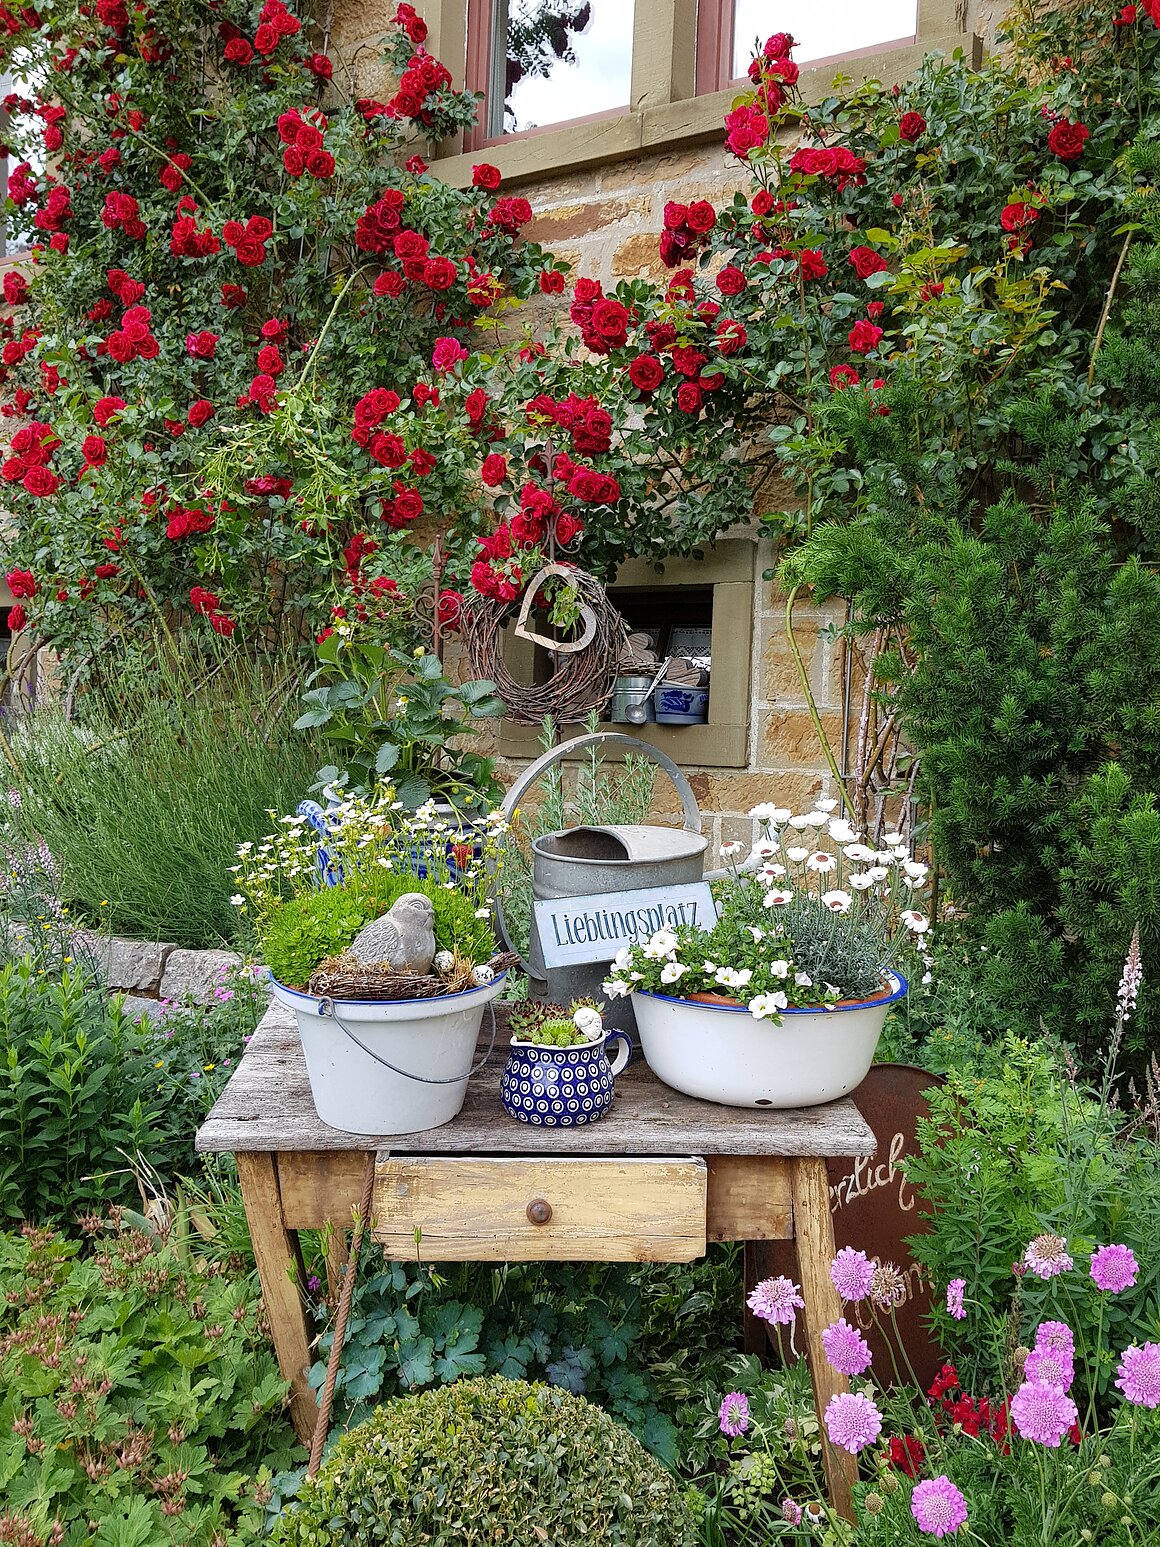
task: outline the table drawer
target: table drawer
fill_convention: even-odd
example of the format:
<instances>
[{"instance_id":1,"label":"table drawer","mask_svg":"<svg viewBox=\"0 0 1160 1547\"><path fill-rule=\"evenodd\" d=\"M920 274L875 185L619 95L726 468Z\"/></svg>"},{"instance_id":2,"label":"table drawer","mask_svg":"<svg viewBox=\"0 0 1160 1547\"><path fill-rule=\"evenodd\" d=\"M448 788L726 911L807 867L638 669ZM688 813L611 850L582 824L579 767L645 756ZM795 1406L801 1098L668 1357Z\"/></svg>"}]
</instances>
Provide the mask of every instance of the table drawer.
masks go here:
<instances>
[{"instance_id":1,"label":"table drawer","mask_svg":"<svg viewBox=\"0 0 1160 1547\"><path fill-rule=\"evenodd\" d=\"M518 1261L522 1260L689 1261L705 1253L707 1169L702 1159L685 1157L608 1158L414 1157L391 1155L377 1163L372 1214L372 1235L391 1259Z\"/></svg>"}]
</instances>

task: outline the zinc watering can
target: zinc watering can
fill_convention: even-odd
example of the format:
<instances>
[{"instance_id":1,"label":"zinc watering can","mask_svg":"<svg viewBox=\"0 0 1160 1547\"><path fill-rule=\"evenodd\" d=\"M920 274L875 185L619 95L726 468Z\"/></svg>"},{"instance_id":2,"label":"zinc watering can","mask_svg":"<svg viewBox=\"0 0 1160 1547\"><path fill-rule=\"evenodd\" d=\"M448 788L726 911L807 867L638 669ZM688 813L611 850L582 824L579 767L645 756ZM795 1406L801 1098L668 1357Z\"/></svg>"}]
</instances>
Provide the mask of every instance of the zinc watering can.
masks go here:
<instances>
[{"instance_id":1,"label":"zinc watering can","mask_svg":"<svg viewBox=\"0 0 1160 1547\"><path fill-rule=\"evenodd\" d=\"M643 824L574 827L542 835L532 841L534 902L667 887L707 879L703 870L708 839L701 833L701 816L691 786L677 765L659 749L621 733L601 732L581 736L560 744L531 764L513 785L502 806L509 821L522 800L547 770L567 755L589 747L620 745L655 762L674 784L682 804L684 824L682 829ZM567 1005L574 998L589 997L600 1001L613 950L606 961L547 967L533 909L528 956L520 962L529 979L529 996ZM613 1000L605 1012L605 1022L630 1030L635 1027L629 998ZM496 924L508 950L519 949L511 940L497 896Z\"/></svg>"}]
</instances>

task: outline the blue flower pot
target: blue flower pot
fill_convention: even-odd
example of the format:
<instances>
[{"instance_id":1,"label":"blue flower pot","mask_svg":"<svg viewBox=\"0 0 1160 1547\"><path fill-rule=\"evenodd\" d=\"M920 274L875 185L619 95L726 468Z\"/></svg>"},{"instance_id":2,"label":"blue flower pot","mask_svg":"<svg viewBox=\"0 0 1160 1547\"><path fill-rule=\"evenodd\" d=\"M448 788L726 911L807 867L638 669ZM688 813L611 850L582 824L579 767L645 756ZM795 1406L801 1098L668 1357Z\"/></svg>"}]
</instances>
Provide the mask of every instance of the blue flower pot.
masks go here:
<instances>
[{"instance_id":1,"label":"blue flower pot","mask_svg":"<svg viewBox=\"0 0 1160 1547\"><path fill-rule=\"evenodd\" d=\"M518 1121L537 1126L555 1127L578 1126L596 1121L612 1105L614 1077L628 1065L632 1044L624 1033L613 1031L598 1041L566 1048L513 1042L501 1082L501 1097L508 1114ZM604 1050L612 1040L622 1043L611 1063Z\"/></svg>"}]
</instances>

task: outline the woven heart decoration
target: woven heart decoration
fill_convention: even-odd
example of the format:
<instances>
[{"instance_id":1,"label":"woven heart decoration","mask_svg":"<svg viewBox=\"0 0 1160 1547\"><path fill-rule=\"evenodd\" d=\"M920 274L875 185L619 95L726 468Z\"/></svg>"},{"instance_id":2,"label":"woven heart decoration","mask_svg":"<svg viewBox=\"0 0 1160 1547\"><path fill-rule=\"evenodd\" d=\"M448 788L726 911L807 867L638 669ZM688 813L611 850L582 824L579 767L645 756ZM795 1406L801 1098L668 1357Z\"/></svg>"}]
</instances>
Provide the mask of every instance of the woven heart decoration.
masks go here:
<instances>
[{"instance_id":1,"label":"woven heart decoration","mask_svg":"<svg viewBox=\"0 0 1160 1547\"><path fill-rule=\"evenodd\" d=\"M587 603L580 602L579 619L582 626L580 636L575 640L563 642L540 634L528 626L528 618L537 595L544 582L554 575L575 583L577 570L559 564L548 563L533 576L526 589L514 630L515 636L539 645L556 654L569 654L578 653L589 645L596 635L597 623L595 613Z\"/></svg>"}]
</instances>

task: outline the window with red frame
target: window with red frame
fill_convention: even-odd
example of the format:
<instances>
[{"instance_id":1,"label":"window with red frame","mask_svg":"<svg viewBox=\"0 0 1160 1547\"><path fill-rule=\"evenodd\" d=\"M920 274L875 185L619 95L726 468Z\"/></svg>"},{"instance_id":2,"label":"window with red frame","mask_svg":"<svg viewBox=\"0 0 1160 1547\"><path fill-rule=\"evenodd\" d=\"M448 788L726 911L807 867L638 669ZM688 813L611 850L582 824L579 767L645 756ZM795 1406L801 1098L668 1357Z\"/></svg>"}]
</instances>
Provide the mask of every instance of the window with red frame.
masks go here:
<instances>
[{"instance_id":1,"label":"window with red frame","mask_svg":"<svg viewBox=\"0 0 1160 1547\"><path fill-rule=\"evenodd\" d=\"M862 0L701 0L698 7L697 90L702 93L723 89L746 76L751 58L772 32L787 32L796 40L792 58L801 67L839 61L914 43L917 27L917 0L880 0L868 5Z\"/></svg>"},{"instance_id":2,"label":"window with red frame","mask_svg":"<svg viewBox=\"0 0 1160 1547\"><path fill-rule=\"evenodd\" d=\"M584 119L608 116L627 110L630 97L634 0L469 0L467 79L470 89L484 92L480 124L468 143L475 147L504 137Z\"/></svg>"}]
</instances>

